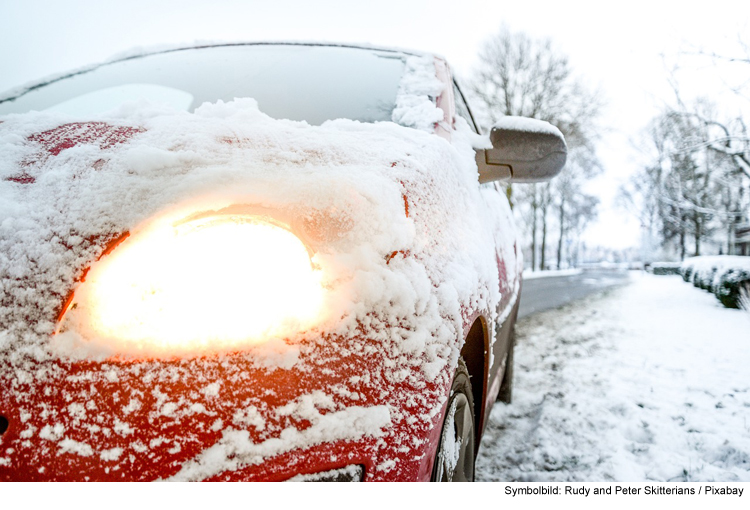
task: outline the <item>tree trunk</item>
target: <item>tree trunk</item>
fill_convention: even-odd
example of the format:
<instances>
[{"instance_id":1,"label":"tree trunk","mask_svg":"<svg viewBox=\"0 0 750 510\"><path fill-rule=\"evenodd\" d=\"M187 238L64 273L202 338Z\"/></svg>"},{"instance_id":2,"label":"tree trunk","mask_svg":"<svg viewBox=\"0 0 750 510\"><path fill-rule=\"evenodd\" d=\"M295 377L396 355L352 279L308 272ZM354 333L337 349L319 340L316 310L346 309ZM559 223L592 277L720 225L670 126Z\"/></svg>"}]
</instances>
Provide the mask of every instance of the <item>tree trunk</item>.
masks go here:
<instances>
[{"instance_id":1,"label":"tree trunk","mask_svg":"<svg viewBox=\"0 0 750 510\"><path fill-rule=\"evenodd\" d=\"M512 186L511 184L508 184L506 190L506 194L511 210L514 208Z\"/></svg>"},{"instance_id":2,"label":"tree trunk","mask_svg":"<svg viewBox=\"0 0 750 510\"><path fill-rule=\"evenodd\" d=\"M686 250L686 235L684 221L684 217L680 216L680 254L681 260L685 260Z\"/></svg>"},{"instance_id":3,"label":"tree trunk","mask_svg":"<svg viewBox=\"0 0 750 510\"><path fill-rule=\"evenodd\" d=\"M694 256L700 256L700 243L702 235L702 231L700 218L698 213L696 211L694 222L694 234L695 252Z\"/></svg>"},{"instance_id":4,"label":"tree trunk","mask_svg":"<svg viewBox=\"0 0 750 510\"><path fill-rule=\"evenodd\" d=\"M560 270L561 268L562 254L564 235L565 207L565 200L562 196L559 209L560 216L559 214L560 230L557 251L557 269Z\"/></svg>"},{"instance_id":5,"label":"tree trunk","mask_svg":"<svg viewBox=\"0 0 750 510\"><path fill-rule=\"evenodd\" d=\"M541 243L540 266L540 270L544 271L545 269L546 236L547 230L547 205L545 204L542 208L542 236Z\"/></svg>"},{"instance_id":6,"label":"tree trunk","mask_svg":"<svg viewBox=\"0 0 750 510\"><path fill-rule=\"evenodd\" d=\"M536 184L532 184L532 192L533 192L531 205L532 209L532 224L531 257L531 266L532 272L536 270L537 247L536 243L537 227L537 213L538 209L537 194Z\"/></svg>"},{"instance_id":7,"label":"tree trunk","mask_svg":"<svg viewBox=\"0 0 750 510\"><path fill-rule=\"evenodd\" d=\"M701 228L700 221L696 219L695 226L695 237L694 235L695 243L695 257L699 257L701 253Z\"/></svg>"}]
</instances>

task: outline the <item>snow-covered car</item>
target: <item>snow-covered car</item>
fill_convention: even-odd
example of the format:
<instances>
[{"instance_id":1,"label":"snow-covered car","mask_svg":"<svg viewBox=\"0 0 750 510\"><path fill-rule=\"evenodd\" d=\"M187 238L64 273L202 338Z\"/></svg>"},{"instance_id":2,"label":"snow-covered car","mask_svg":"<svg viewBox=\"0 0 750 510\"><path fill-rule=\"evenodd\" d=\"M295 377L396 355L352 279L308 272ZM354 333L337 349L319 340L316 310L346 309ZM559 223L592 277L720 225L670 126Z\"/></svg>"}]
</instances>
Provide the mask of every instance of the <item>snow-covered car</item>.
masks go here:
<instances>
[{"instance_id":1,"label":"snow-covered car","mask_svg":"<svg viewBox=\"0 0 750 510\"><path fill-rule=\"evenodd\" d=\"M500 181L530 181L548 179L564 166L567 146L557 128L531 119L505 118L482 136L443 58L408 51L315 44L224 44L128 56L12 91L0 103L0 480L472 480L476 450L493 402L510 397L514 327L522 267L511 211Z\"/></svg>"}]
</instances>

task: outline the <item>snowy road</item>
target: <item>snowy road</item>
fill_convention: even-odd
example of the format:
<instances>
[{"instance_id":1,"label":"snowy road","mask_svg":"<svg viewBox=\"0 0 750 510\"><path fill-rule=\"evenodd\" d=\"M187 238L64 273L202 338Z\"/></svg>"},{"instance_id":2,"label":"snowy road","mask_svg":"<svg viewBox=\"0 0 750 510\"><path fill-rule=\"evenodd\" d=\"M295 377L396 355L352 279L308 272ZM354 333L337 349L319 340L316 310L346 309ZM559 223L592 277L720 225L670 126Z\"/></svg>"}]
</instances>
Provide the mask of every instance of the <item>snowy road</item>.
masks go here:
<instances>
[{"instance_id":1,"label":"snowy road","mask_svg":"<svg viewBox=\"0 0 750 510\"><path fill-rule=\"evenodd\" d=\"M476 465L479 481L750 481L750 313L723 308L712 295L683 282L678 276L633 275L631 285L607 291L599 299L583 301L525 318L518 323L514 404L497 404L493 410Z\"/></svg>"},{"instance_id":2,"label":"snowy road","mask_svg":"<svg viewBox=\"0 0 750 510\"><path fill-rule=\"evenodd\" d=\"M577 273L546 277L524 278L518 317L522 318L535 313L555 308L609 288L625 284L628 280L630 272L626 270L610 269L590 269Z\"/></svg>"}]
</instances>

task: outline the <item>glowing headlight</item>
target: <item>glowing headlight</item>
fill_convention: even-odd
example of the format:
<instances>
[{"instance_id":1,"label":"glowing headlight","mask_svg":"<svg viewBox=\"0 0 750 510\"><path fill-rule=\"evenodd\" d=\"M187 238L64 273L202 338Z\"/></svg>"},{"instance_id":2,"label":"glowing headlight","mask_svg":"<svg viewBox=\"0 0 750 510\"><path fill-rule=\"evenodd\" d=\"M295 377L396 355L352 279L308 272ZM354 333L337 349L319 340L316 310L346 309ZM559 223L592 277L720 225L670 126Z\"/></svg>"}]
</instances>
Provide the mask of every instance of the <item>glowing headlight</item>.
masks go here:
<instances>
[{"instance_id":1,"label":"glowing headlight","mask_svg":"<svg viewBox=\"0 0 750 510\"><path fill-rule=\"evenodd\" d=\"M70 320L83 335L119 345L126 351L178 353L184 351L221 350L259 342L268 337L289 335L314 325L322 300L319 272L314 270L306 246L293 234L284 228L247 216L216 216L192 221L176 226L171 225L159 227L130 238L92 268L75 297L75 310Z\"/></svg>"}]
</instances>

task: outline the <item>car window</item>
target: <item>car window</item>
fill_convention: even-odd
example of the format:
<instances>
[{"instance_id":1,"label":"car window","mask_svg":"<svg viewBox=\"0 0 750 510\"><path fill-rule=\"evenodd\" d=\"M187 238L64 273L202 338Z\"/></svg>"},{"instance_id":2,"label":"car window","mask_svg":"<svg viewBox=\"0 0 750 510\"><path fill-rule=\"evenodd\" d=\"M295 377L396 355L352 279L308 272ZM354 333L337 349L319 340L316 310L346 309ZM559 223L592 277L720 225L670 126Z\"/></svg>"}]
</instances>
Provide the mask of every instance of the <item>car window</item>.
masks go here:
<instances>
[{"instance_id":1,"label":"car window","mask_svg":"<svg viewBox=\"0 0 750 510\"><path fill-rule=\"evenodd\" d=\"M249 97L257 100L260 110L274 118L304 121L316 125L331 119L344 118L365 122L390 121L406 57L401 53L358 48L283 44L257 44L253 45L234 45L178 50L127 59L104 65L52 82L0 103L0 115L38 110L56 110L72 114L86 115L114 109L124 102L144 99L191 111L205 102L227 101Z\"/></svg>"},{"instance_id":2,"label":"car window","mask_svg":"<svg viewBox=\"0 0 750 510\"><path fill-rule=\"evenodd\" d=\"M477 133L479 132L475 123L473 117L462 93L458 87L457 83L454 80L453 84L454 90L455 104L456 114L465 119L473 131Z\"/></svg>"}]
</instances>

